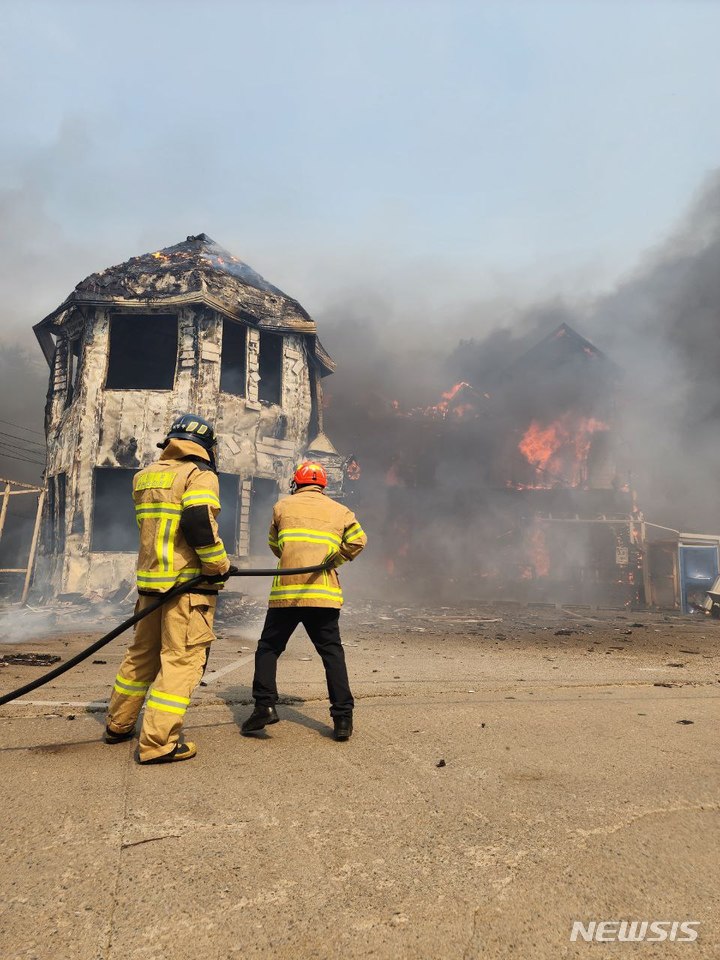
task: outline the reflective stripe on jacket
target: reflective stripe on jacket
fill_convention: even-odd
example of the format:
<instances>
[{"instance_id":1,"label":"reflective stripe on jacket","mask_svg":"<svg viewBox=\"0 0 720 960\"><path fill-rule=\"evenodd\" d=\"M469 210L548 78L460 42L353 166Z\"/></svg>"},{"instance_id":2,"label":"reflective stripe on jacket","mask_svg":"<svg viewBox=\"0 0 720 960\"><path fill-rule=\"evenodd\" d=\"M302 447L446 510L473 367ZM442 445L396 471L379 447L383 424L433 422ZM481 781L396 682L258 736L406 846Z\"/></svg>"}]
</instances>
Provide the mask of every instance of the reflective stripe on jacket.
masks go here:
<instances>
[{"instance_id":1,"label":"reflective stripe on jacket","mask_svg":"<svg viewBox=\"0 0 720 960\"><path fill-rule=\"evenodd\" d=\"M368 542L366 536L351 510L324 494L317 485L299 488L293 495L282 499L275 505L269 535L269 547L280 560L279 568L319 565L330 559L334 567L355 558ZM327 572L281 577L275 577L270 592L269 607L290 607L303 606L340 608L344 602L336 569Z\"/></svg>"},{"instance_id":2,"label":"reflective stripe on jacket","mask_svg":"<svg viewBox=\"0 0 720 960\"><path fill-rule=\"evenodd\" d=\"M133 483L133 496L140 536L137 576L137 587L143 592L163 592L202 573L209 575L223 573L230 567L226 552L218 532L217 518L220 508L218 477L211 468L204 448L190 441L172 440L164 450L162 458L136 474ZM214 590L219 586L207 584L207 589Z\"/></svg>"}]
</instances>

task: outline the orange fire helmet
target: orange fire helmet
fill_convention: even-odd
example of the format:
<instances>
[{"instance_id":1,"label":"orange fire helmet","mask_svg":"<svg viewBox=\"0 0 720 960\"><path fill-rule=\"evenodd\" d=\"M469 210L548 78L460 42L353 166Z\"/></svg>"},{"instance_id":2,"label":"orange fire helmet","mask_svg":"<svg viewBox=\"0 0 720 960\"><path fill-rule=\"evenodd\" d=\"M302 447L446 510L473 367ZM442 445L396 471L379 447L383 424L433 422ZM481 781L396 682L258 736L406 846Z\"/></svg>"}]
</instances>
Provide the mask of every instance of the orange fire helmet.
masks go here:
<instances>
[{"instance_id":1,"label":"orange fire helmet","mask_svg":"<svg viewBox=\"0 0 720 960\"><path fill-rule=\"evenodd\" d=\"M296 486L307 485L317 485L323 487L327 485L328 480L326 471L322 465L312 461L305 461L298 466L293 477L293 481Z\"/></svg>"}]
</instances>

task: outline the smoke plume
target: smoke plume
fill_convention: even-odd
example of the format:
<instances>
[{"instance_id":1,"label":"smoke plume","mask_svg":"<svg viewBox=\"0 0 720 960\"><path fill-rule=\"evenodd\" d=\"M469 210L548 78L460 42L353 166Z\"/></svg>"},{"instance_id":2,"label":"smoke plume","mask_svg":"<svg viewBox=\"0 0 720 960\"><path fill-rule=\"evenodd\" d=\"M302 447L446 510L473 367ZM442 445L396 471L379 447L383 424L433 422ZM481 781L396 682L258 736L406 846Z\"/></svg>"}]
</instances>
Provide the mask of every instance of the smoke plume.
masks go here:
<instances>
[{"instance_id":1,"label":"smoke plume","mask_svg":"<svg viewBox=\"0 0 720 960\"><path fill-rule=\"evenodd\" d=\"M491 568L497 537L497 512L504 498L483 457L496 455L500 440L483 435L482 404L479 418L451 429L463 432L463 441L447 444L448 425L430 420L423 428L397 414L413 407L431 408L454 382L466 381L478 396L495 393L505 371L534 344L564 322L591 341L619 368L613 414L615 443L627 473L617 480L637 490L639 506L648 521L688 532L720 533L720 336L720 172L710 177L678 227L612 290L590 302L553 301L505 312L494 322L489 307L478 303L476 332L453 341L451 331L468 327L468 307L424 325L414 325L411 318L384 326L382 305L336 307L319 325L330 350L339 360L338 372L328 383L327 431L344 450L355 452L365 471L357 506L371 517L380 539L379 552L398 551L389 541L406 539L415 560L405 567L418 574L433 561L451 581L469 561ZM527 408L527 420L556 408L588 393L584 371L568 367L562 374L528 386L506 403ZM393 487L398 470L415 503L411 519L396 520L409 496ZM513 429L495 411L493 431ZM387 303L384 313L398 314L396 306ZM420 522L423 530L407 528Z\"/></svg>"},{"instance_id":2,"label":"smoke plume","mask_svg":"<svg viewBox=\"0 0 720 960\"><path fill-rule=\"evenodd\" d=\"M528 419L562 406L577 387L579 396L588 386L581 371L566 372L506 396L507 421L495 405L491 436L483 413L486 394L494 399L502 388L504 372L530 348L563 322L594 343L619 369L614 418L616 441L647 520L685 531L720 533L720 378L717 371L720 358L720 172L709 178L678 227L611 290L593 300L556 299L530 306L459 298L456 290L445 310L438 295L426 309L396 293L351 281L352 299L339 297L319 310L305 304L316 315L323 340L339 364L337 373L326 381L326 430L340 451L358 457L364 474L352 493L358 513L374 535L369 552L392 568L398 559L421 580L440 564L450 583L469 562L491 570L504 503L501 478L494 474L492 460L517 448L516 422L525 407ZM7 230L0 249L9 296L0 365L1 429L0 474L34 483L40 476L39 451L48 369L28 330L92 266L103 266L85 245L62 244L35 182L0 195ZM437 411L450 387L461 382L478 415L449 427ZM51 271L41 270L42 284L32 283L45 250L60 250ZM412 490L413 511L405 510Z\"/></svg>"},{"instance_id":3,"label":"smoke plume","mask_svg":"<svg viewBox=\"0 0 720 960\"><path fill-rule=\"evenodd\" d=\"M709 177L683 221L666 241L648 255L638 269L606 297L599 301L587 321L587 334L606 350L624 370L623 422L626 443L643 509L648 519L687 531L720 533L720 376L720 171Z\"/></svg>"}]
</instances>

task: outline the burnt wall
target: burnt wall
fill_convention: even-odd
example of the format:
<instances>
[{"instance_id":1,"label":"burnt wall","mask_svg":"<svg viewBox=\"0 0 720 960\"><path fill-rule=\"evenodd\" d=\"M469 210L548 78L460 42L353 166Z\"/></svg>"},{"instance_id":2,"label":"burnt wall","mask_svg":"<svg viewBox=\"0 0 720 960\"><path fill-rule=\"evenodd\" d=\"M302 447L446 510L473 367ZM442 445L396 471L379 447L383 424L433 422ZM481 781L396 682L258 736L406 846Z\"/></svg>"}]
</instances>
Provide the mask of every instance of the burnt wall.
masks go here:
<instances>
[{"instance_id":1,"label":"burnt wall","mask_svg":"<svg viewBox=\"0 0 720 960\"><path fill-rule=\"evenodd\" d=\"M125 314L109 307L85 307L71 312L58 332L46 412L49 479L64 475L64 517L46 516L45 531L64 530L64 553L56 550L57 538L45 533L39 559L37 583L49 594L106 594L132 582L135 554L95 548L110 546L112 535L93 535L96 469L133 472L158 457L157 443L177 413L191 409L215 422L218 439L218 468L223 477L226 498L234 488L238 500L227 507L237 517L238 556L248 556L253 477L269 480L281 491L287 490L295 463L303 454L314 426L313 394L314 362L308 354L307 340L302 334L270 333L277 369L279 404L260 400L260 330L246 325L245 389L235 386L237 393L221 392L223 325L236 322L207 307L190 304L141 313L148 326L158 317L174 316L177 323L176 363L172 389L136 389L137 375L128 356L112 366L112 387L108 385L112 325ZM143 325L137 324L139 357L152 338L142 336ZM129 388L122 387L123 371L127 369ZM147 376L147 357L143 355L143 376ZM53 512L60 510L56 497Z\"/></svg>"}]
</instances>

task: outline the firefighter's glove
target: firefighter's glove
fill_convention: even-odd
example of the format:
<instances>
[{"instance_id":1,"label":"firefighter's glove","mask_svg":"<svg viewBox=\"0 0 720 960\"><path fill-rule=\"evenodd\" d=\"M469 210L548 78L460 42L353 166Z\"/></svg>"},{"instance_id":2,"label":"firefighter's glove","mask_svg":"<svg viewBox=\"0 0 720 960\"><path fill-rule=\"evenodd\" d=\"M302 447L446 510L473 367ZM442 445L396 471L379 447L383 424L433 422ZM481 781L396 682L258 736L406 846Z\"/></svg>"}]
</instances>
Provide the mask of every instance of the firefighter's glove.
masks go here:
<instances>
[{"instance_id":1,"label":"firefighter's glove","mask_svg":"<svg viewBox=\"0 0 720 960\"><path fill-rule=\"evenodd\" d=\"M237 566L231 565L226 572L205 577L206 581L210 583L224 583L232 576L240 572Z\"/></svg>"}]
</instances>

